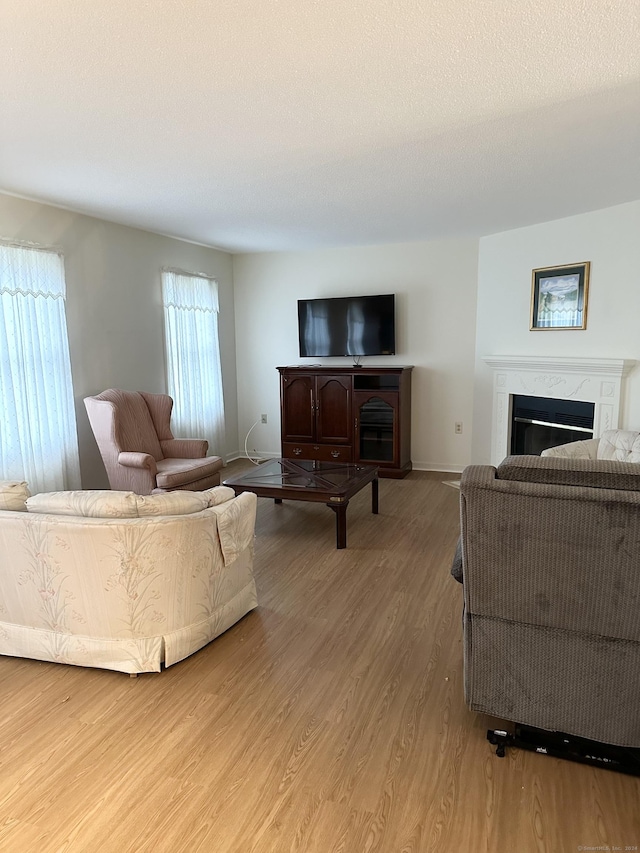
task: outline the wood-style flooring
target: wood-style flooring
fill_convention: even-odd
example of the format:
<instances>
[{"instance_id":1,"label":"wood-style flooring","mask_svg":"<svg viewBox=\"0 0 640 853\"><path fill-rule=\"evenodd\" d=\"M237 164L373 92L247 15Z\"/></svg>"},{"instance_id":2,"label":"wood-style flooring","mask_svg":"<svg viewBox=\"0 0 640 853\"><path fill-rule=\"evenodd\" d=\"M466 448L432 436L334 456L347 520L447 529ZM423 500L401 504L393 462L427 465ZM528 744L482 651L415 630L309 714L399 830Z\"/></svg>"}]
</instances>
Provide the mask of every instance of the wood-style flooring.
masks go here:
<instances>
[{"instance_id":1,"label":"wood-style flooring","mask_svg":"<svg viewBox=\"0 0 640 853\"><path fill-rule=\"evenodd\" d=\"M260 607L199 653L161 673L130 679L127 675L0 656L0 853L372 853L479 853L570 853L581 850L640 849L640 779L514 749L499 760L485 738L490 720L465 708L462 689L461 588L448 573L458 533L458 491L441 483L449 476L414 472L402 481L380 480L380 515L371 515L369 487L356 496L348 509L348 549L335 550L335 515L323 504L259 501L255 563ZM247 462L226 468L227 477Z\"/></svg>"}]
</instances>

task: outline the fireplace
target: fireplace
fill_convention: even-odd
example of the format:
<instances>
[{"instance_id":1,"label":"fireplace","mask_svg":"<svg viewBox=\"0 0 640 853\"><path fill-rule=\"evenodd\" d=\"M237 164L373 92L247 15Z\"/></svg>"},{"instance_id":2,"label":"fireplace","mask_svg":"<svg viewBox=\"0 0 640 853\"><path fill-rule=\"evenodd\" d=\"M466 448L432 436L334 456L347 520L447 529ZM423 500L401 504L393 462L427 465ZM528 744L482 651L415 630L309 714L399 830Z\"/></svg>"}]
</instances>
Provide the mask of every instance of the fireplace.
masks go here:
<instances>
[{"instance_id":1,"label":"fireplace","mask_svg":"<svg viewBox=\"0 0 640 853\"><path fill-rule=\"evenodd\" d=\"M619 427L624 379L637 362L630 360L614 359L568 358L513 356L484 356L483 361L494 370L491 451L491 464L497 465L512 452L512 435L519 430L512 418L514 408L536 409L536 400L545 399L554 401L551 417L534 417L527 420L544 422L531 427L546 427L546 438L541 439L538 430L529 430L528 447L536 447L540 449L526 452L541 452L543 443L549 440L549 424L559 425L558 432L553 434L552 443L545 446L555 446L573 440L562 427L573 425L565 423L564 404L587 403L594 408L588 425L581 420L585 415L580 406L570 411L568 418L578 418L573 424L581 438L598 437L606 430ZM528 397L529 401L518 401Z\"/></svg>"},{"instance_id":2,"label":"fireplace","mask_svg":"<svg viewBox=\"0 0 640 853\"><path fill-rule=\"evenodd\" d=\"M512 409L510 453L520 455L524 454L538 455L545 449L570 442L593 438L593 429L595 404L591 402L524 395L512 395Z\"/></svg>"}]
</instances>

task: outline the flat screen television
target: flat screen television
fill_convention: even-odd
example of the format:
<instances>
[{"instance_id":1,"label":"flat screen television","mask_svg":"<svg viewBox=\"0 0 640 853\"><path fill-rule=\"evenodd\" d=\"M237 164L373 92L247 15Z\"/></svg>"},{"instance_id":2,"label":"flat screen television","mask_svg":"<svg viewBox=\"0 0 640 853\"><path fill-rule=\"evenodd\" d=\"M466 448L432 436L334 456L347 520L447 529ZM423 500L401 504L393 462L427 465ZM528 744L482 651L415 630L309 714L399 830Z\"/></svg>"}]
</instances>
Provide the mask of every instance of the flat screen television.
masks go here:
<instances>
[{"instance_id":1,"label":"flat screen television","mask_svg":"<svg viewBox=\"0 0 640 853\"><path fill-rule=\"evenodd\" d=\"M395 294L298 300L299 349L301 357L395 355Z\"/></svg>"}]
</instances>

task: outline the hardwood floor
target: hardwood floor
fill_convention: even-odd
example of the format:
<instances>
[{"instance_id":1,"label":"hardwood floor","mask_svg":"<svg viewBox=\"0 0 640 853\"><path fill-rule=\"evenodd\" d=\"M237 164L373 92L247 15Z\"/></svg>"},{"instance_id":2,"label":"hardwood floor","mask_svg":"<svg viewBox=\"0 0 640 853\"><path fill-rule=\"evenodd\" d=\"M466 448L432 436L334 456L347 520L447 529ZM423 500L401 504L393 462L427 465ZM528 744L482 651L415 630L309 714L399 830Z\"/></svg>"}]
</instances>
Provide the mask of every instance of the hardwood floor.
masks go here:
<instances>
[{"instance_id":1,"label":"hardwood floor","mask_svg":"<svg viewBox=\"0 0 640 853\"><path fill-rule=\"evenodd\" d=\"M259 501L255 565L261 606L199 653L161 673L131 679L123 674L0 657L0 852L5 853L285 853L422 853L426 851L509 853L568 853L582 849L640 849L640 779L517 750L497 759L485 736L489 720L466 709L462 689L461 589L448 572L458 533L458 491L441 483L448 475L413 473L401 481L380 481L380 515L371 515L369 488L354 497L348 510L348 548L335 550L334 515L322 504Z\"/></svg>"}]
</instances>

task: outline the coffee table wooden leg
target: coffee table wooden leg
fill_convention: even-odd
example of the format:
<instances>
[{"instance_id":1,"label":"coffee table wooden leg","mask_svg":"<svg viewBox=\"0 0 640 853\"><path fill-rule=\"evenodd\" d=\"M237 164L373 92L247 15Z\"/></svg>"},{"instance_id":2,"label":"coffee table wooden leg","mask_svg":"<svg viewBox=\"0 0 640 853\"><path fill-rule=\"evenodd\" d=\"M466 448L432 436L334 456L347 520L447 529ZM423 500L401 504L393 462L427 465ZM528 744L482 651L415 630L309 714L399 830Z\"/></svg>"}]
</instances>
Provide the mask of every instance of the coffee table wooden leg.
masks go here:
<instances>
[{"instance_id":1,"label":"coffee table wooden leg","mask_svg":"<svg viewBox=\"0 0 640 853\"><path fill-rule=\"evenodd\" d=\"M274 503L277 504L282 504L282 499L278 498L274 498Z\"/></svg>"},{"instance_id":2,"label":"coffee table wooden leg","mask_svg":"<svg viewBox=\"0 0 640 853\"><path fill-rule=\"evenodd\" d=\"M378 477L372 480L372 514L378 514L379 483Z\"/></svg>"},{"instance_id":3,"label":"coffee table wooden leg","mask_svg":"<svg viewBox=\"0 0 640 853\"><path fill-rule=\"evenodd\" d=\"M346 512L348 504L348 501L340 504L326 504L336 513L336 549L342 549L346 548Z\"/></svg>"}]
</instances>

